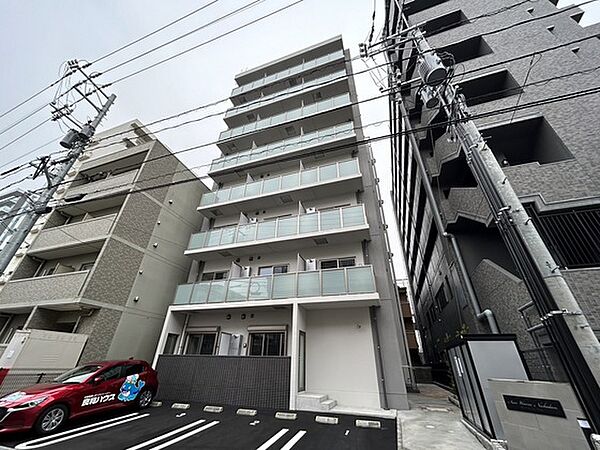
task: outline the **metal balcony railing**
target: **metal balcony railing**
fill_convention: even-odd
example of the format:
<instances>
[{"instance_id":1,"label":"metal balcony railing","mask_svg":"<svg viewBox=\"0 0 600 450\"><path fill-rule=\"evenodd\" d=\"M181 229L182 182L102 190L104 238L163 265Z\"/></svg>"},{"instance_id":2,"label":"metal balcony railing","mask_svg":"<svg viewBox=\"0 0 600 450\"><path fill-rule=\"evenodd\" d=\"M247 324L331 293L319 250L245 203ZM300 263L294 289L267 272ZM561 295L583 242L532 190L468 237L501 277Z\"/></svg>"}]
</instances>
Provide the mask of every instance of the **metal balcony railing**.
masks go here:
<instances>
[{"instance_id":1,"label":"metal balcony railing","mask_svg":"<svg viewBox=\"0 0 600 450\"><path fill-rule=\"evenodd\" d=\"M315 59L307 61L303 63L254 81L237 87L232 90L231 96L235 96L263 87L286 78L294 76L301 73L344 58L344 54L343 50L339 50Z\"/></svg>"},{"instance_id":2,"label":"metal balcony railing","mask_svg":"<svg viewBox=\"0 0 600 450\"><path fill-rule=\"evenodd\" d=\"M372 265L341 268L270 275L266 276L255 276L225 280L219 280L179 285L175 296L174 305L188 304L217 303L313 297L375 293L376 289Z\"/></svg>"},{"instance_id":3,"label":"metal balcony railing","mask_svg":"<svg viewBox=\"0 0 600 450\"><path fill-rule=\"evenodd\" d=\"M237 166L251 162L272 157L276 155L289 153L305 147L315 146L353 135L354 133L354 122L347 122L342 124L306 133L302 135L275 142L270 144L219 158L212 161L210 171L211 172Z\"/></svg>"},{"instance_id":4,"label":"metal balcony railing","mask_svg":"<svg viewBox=\"0 0 600 450\"><path fill-rule=\"evenodd\" d=\"M281 191L291 190L314 185L348 177L354 176L359 174L358 159L349 160L302 170L277 176L278 177L268 178L239 185L235 185L202 195L200 203L201 207L242 200L263 195L274 194Z\"/></svg>"},{"instance_id":5,"label":"metal balcony railing","mask_svg":"<svg viewBox=\"0 0 600 450\"><path fill-rule=\"evenodd\" d=\"M321 101L305 105L299 108L294 109L262 119L237 127L221 132L219 137L219 141L225 140L249 133L261 130L288 122L302 119L309 116L338 108L351 103L349 92L344 94L326 99Z\"/></svg>"},{"instance_id":6,"label":"metal balcony railing","mask_svg":"<svg viewBox=\"0 0 600 450\"><path fill-rule=\"evenodd\" d=\"M333 232L368 224L363 204L311 213L296 216L286 217L252 223L230 226L193 234L189 240L188 250L197 250L240 243L246 243L256 241L262 241L275 238L291 238L307 234L320 232L325 233Z\"/></svg>"},{"instance_id":7,"label":"metal balcony railing","mask_svg":"<svg viewBox=\"0 0 600 450\"><path fill-rule=\"evenodd\" d=\"M231 108L226 112L224 118L228 118L261 107L265 106L274 101L280 100L291 94L302 93L303 91L312 87L323 85L331 81L342 79L347 76L345 69L334 72L308 81L303 81L303 82L288 88L259 98L259 99Z\"/></svg>"}]
</instances>

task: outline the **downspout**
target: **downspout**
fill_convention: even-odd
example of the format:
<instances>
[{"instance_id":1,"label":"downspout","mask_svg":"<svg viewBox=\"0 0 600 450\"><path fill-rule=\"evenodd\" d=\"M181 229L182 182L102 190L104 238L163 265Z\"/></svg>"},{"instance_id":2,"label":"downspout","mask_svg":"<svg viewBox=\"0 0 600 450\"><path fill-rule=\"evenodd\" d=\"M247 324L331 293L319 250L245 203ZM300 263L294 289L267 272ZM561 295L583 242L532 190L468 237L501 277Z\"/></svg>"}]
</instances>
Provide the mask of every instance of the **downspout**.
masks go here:
<instances>
[{"instance_id":1,"label":"downspout","mask_svg":"<svg viewBox=\"0 0 600 450\"><path fill-rule=\"evenodd\" d=\"M441 219L441 215L433 192L429 181L429 176L420 155L414 133L408 133L412 149L417 149L417 152L413 151L413 158L417 163L423 181L422 185L425 189L427 197L431 206L434 220L438 229L451 243L467 293L472 308L476 316L479 321L487 321L490 331L494 334L499 334L499 329L493 312L489 309L482 311L463 259L459 246L454 235L445 231L445 227ZM408 119L408 115L402 103L400 104L402 119L407 130L411 128Z\"/></svg>"}]
</instances>

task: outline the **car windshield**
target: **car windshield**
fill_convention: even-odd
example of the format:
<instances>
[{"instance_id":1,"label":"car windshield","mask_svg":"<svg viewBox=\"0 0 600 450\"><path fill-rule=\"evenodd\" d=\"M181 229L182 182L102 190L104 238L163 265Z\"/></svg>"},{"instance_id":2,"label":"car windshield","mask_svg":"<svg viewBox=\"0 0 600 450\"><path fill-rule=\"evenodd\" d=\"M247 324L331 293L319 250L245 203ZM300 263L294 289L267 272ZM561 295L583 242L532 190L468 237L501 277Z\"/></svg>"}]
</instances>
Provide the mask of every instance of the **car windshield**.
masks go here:
<instances>
[{"instance_id":1,"label":"car windshield","mask_svg":"<svg viewBox=\"0 0 600 450\"><path fill-rule=\"evenodd\" d=\"M97 365L86 365L77 367L68 371L54 379L54 381L65 384L74 383L81 383L88 379L91 375L101 368L103 366Z\"/></svg>"}]
</instances>

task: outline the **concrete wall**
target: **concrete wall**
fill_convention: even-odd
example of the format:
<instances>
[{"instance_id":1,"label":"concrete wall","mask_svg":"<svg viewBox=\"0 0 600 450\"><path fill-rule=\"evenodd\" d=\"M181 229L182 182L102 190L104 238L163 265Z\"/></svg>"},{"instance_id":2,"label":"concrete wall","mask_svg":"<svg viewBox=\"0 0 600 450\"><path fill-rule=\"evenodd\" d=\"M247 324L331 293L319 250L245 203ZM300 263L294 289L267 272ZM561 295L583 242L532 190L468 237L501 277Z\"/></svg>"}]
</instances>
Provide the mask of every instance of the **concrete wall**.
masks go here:
<instances>
[{"instance_id":1,"label":"concrete wall","mask_svg":"<svg viewBox=\"0 0 600 450\"><path fill-rule=\"evenodd\" d=\"M347 308L331 310L306 310L306 358L307 372L306 377L307 391L329 395L341 405L359 406L375 408L380 407L374 346L368 308Z\"/></svg>"},{"instance_id":2,"label":"concrete wall","mask_svg":"<svg viewBox=\"0 0 600 450\"><path fill-rule=\"evenodd\" d=\"M498 380L493 379L488 382L495 395L495 406L502 423L509 450L572 450L589 448L585 437L577 421L585 417L569 384L563 383L553 383L536 381ZM543 415L511 410L507 409L503 395L511 395L556 400L560 402L566 414L566 418Z\"/></svg>"}]
</instances>

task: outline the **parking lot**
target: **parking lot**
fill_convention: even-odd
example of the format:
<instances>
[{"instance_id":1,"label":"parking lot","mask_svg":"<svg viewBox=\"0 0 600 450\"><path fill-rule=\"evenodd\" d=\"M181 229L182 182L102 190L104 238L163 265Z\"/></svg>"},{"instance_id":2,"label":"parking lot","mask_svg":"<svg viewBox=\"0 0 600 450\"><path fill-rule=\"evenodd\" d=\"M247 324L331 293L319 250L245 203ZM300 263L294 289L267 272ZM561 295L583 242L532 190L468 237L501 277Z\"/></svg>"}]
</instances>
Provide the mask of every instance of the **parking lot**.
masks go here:
<instances>
[{"instance_id":1,"label":"parking lot","mask_svg":"<svg viewBox=\"0 0 600 450\"><path fill-rule=\"evenodd\" d=\"M234 407L227 407L220 413L208 413L203 411L203 405L193 405L187 410L171 409L169 405L138 411L125 411L117 414L99 416L83 421L75 421L56 434L41 438L30 433L10 436L0 436L0 445L23 450L32 449L80 449L93 450L97 449L158 450L167 448L178 449L253 449L264 450L337 449L364 449L391 450L397 448L395 420L377 419L381 424L381 429L355 427L355 420L362 417L334 414L322 414L339 418L338 424L323 424L315 422L316 413L300 412L295 420L275 419L275 411L258 411L255 416L237 415Z\"/></svg>"}]
</instances>

